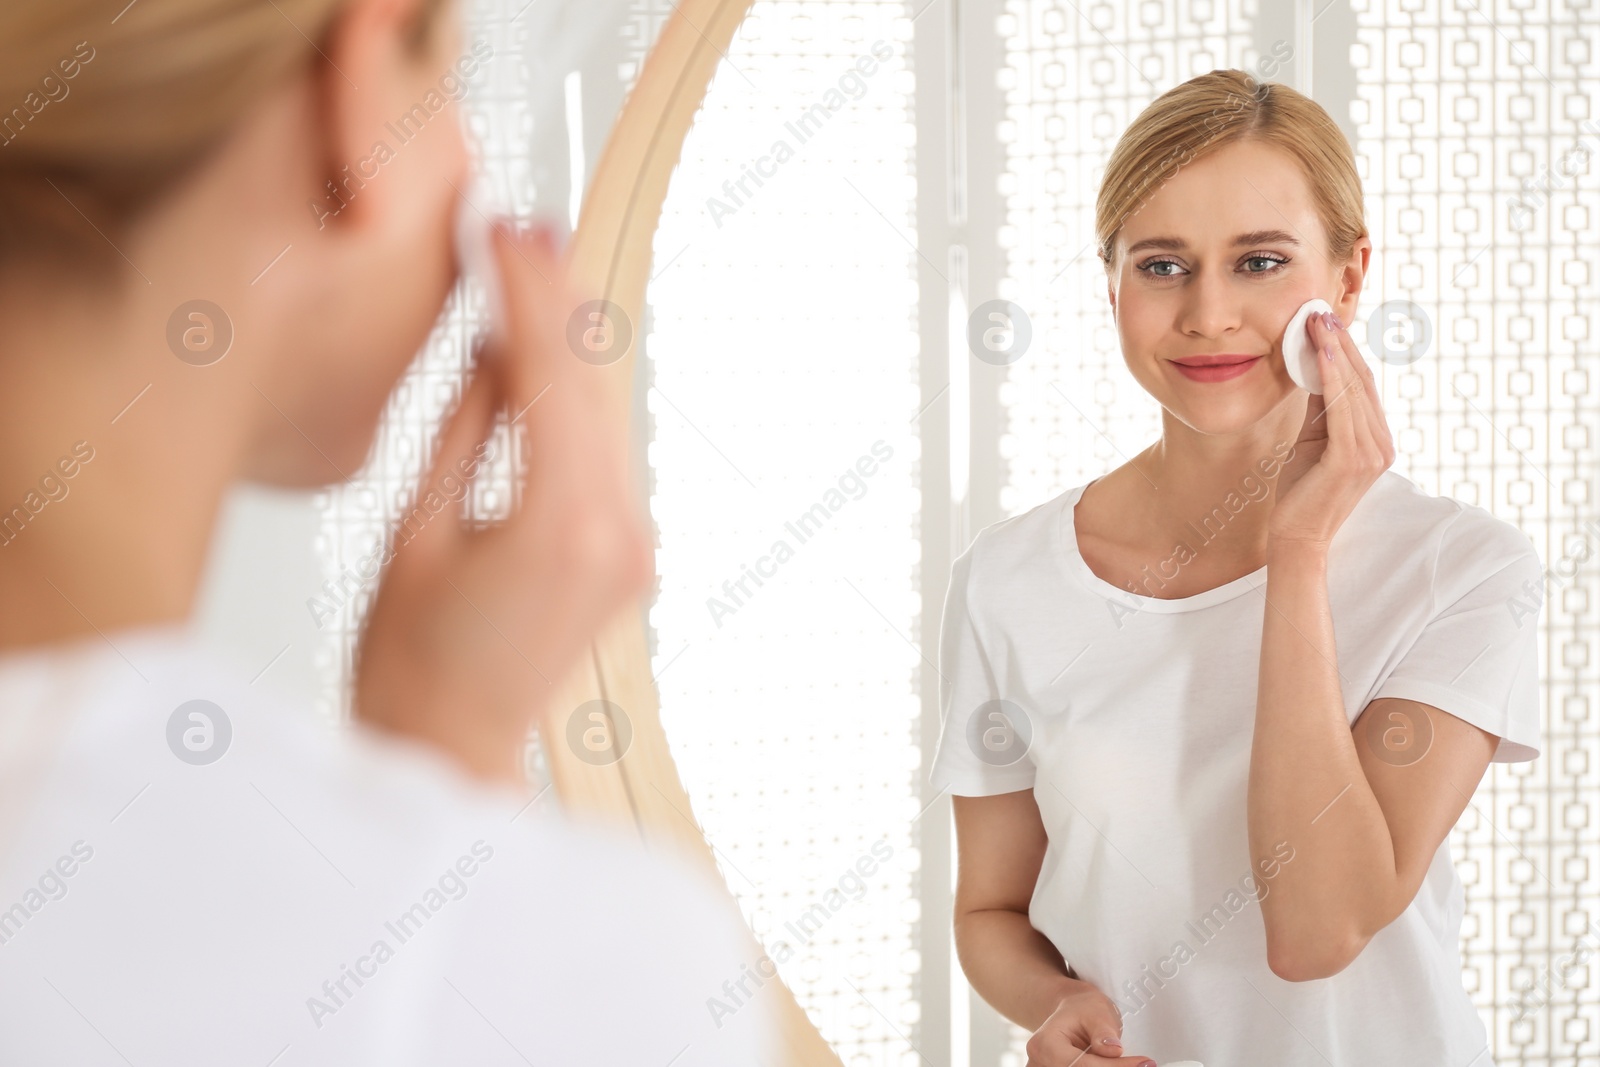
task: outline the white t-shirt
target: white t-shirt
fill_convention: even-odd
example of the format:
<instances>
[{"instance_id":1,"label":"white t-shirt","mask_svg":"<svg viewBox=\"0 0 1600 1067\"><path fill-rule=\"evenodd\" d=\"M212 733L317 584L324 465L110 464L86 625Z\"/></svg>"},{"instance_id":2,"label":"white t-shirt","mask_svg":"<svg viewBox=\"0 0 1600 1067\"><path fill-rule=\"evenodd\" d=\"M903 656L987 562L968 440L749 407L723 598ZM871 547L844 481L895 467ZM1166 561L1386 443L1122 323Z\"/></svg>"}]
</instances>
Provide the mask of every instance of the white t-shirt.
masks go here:
<instances>
[{"instance_id":1,"label":"white t-shirt","mask_svg":"<svg viewBox=\"0 0 1600 1067\"><path fill-rule=\"evenodd\" d=\"M1414 901L1346 969L1327 979L1289 983L1270 971L1257 893L1271 891L1270 879L1254 879L1247 834L1247 792L1265 600L1266 568L1190 597L1163 600L1127 591L1095 575L1078 551L1073 510L1086 484L982 530L954 565L942 625L943 725L930 780L958 795L982 796L1032 789L1049 839L1028 915L1077 973L1119 1003L1126 1049L1158 1060L1197 1059L1209 1065L1416 1063L1492 1067L1485 1029L1463 985L1458 943L1465 896L1444 840ZM1387 470L1358 503L1330 544L1327 579L1347 716L1352 725L1371 700L1393 696L1427 703L1500 736L1495 761L1532 760L1540 747L1538 627L1543 567L1526 535L1481 508L1426 495L1406 478ZM1288 842L1278 855L1287 862L1304 842ZM1226 508L1235 515L1250 503L1239 495Z\"/></svg>"},{"instance_id":2,"label":"white t-shirt","mask_svg":"<svg viewBox=\"0 0 1600 1067\"><path fill-rule=\"evenodd\" d=\"M99 1065L435 1065L617 1064L741 1067L778 1058L775 1014L750 977L757 960L733 902L715 897L711 876L680 859L559 813L552 793L532 805L512 790L479 785L432 751L361 729L330 730L308 714L262 698L247 677L203 656L178 628L153 628L0 657L0 753L29 753L0 767L0 1063Z\"/></svg>"}]
</instances>

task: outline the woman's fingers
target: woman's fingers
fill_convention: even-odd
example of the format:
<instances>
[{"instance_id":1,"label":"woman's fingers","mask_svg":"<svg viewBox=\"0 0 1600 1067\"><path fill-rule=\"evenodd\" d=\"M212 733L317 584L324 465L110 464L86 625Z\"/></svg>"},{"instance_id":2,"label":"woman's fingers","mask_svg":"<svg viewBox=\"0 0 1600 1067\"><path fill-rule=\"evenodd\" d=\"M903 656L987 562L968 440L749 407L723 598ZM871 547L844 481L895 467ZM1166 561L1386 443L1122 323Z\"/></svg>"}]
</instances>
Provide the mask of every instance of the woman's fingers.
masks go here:
<instances>
[{"instance_id":1,"label":"woman's fingers","mask_svg":"<svg viewBox=\"0 0 1600 1067\"><path fill-rule=\"evenodd\" d=\"M575 362L563 347L561 320L572 304L560 263L545 227L533 235L517 235L503 224L494 226L493 251L500 271L507 323L502 353L510 418L521 422L533 404L540 403L549 391L565 388L578 377Z\"/></svg>"},{"instance_id":2,"label":"woman's fingers","mask_svg":"<svg viewBox=\"0 0 1600 1067\"><path fill-rule=\"evenodd\" d=\"M440 433L437 452L422 477L410 510L401 517L396 540L405 544L408 554L421 559L439 559L462 534L461 510L483 463L493 458L489 442L498 398L502 388L491 360L479 359L454 413L446 421Z\"/></svg>"},{"instance_id":3,"label":"woman's fingers","mask_svg":"<svg viewBox=\"0 0 1600 1067\"><path fill-rule=\"evenodd\" d=\"M1100 997L1096 1009L1080 1016L1081 1034L1088 1037L1089 1047L1101 1056L1117 1056L1123 1053L1121 1038L1121 1017L1119 1007L1109 997Z\"/></svg>"},{"instance_id":4,"label":"woman's fingers","mask_svg":"<svg viewBox=\"0 0 1600 1067\"><path fill-rule=\"evenodd\" d=\"M1342 418L1336 423L1330 414L1330 439L1336 434L1335 425L1347 431L1340 436L1343 459L1357 458L1364 447L1364 418L1361 410L1367 386L1351 365L1340 331L1327 323L1332 316L1326 315L1319 318L1322 334L1321 351L1329 406L1338 408Z\"/></svg>"},{"instance_id":5,"label":"woman's fingers","mask_svg":"<svg viewBox=\"0 0 1600 1067\"><path fill-rule=\"evenodd\" d=\"M1375 378L1348 331L1341 329L1331 329L1329 334L1334 356L1332 363L1338 365L1338 371L1344 383L1342 390L1348 398L1351 415L1352 441L1355 446L1353 456L1363 464L1370 463L1387 467L1388 455L1384 442L1388 441L1388 430L1383 414Z\"/></svg>"},{"instance_id":6,"label":"woman's fingers","mask_svg":"<svg viewBox=\"0 0 1600 1067\"><path fill-rule=\"evenodd\" d=\"M522 506L511 520L511 541L522 548L517 562L534 572L548 575L571 595L572 627L601 621L627 596L640 591L653 564L652 545L629 477L626 393L609 388L614 370L585 362L568 344L568 324L581 307L551 242L516 237L497 229L496 250L504 274L508 324L505 363L511 419L524 438L527 463Z\"/></svg>"},{"instance_id":7,"label":"woman's fingers","mask_svg":"<svg viewBox=\"0 0 1600 1067\"><path fill-rule=\"evenodd\" d=\"M508 320L507 357L508 406L513 423L521 428L531 460L530 478L551 479L548 489L561 493L589 488L584 496L592 498L594 466L603 458L606 443L625 438L627 419L606 389L605 371L581 361L568 345L567 324L580 306L552 243L537 237L520 237L496 227L495 249L504 276ZM538 486L528 485L528 493L538 493Z\"/></svg>"},{"instance_id":8,"label":"woman's fingers","mask_svg":"<svg viewBox=\"0 0 1600 1067\"><path fill-rule=\"evenodd\" d=\"M1056 1027L1047 1022L1041 1030L1032 1035L1026 1045L1027 1064L1032 1067L1144 1067L1152 1063L1148 1056L1125 1055L1115 1025L1095 1024L1090 1030L1095 1035L1091 1041L1083 1031ZM1103 1040L1106 1036L1119 1041L1117 1045L1106 1045Z\"/></svg>"},{"instance_id":9,"label":"woman's fingers","mask_svg":"<svg viewBox=\"0 0 1600 1067\"><path fill-rule=\"evenodd\" d=\"M1070 1044L1063 1044L1057 1048L1040 1053L1028 1052L1024 1067L1154 1067L1154 1061L1144 1056L1108 1056Z\"/></svg>"},{"instance_id":10,"label":"woman's fingers","mask_svg":"<svg viewBox=\"0 0 1600 1067\"><path fill-rule=\"evenodd\" d=\"M1029 1038L1024 1048L1030 1067L1155 1067L1149 1057L1125 1055L1120 1039L1122 1021L1120 1010L1115 1002L1095 988L1086 985L1065 996L1046 1020Z\"/></svg>"},{"instance_id":11,"label":"woman's fingers","mask_svg":"<svg viewBox=\"0 0 1600 1067\"><path fill-rule=\"evenodd\" d=\"M1352 378L1353 372L1342 356L1343 346L1335 331L1319 318L1317 322L1318 336L1317 349L1323 377L1323 400L1326 414L1328 449L1320 462L1328 462L1330 456L1358 448L1357 414L1353 409L1362 388L1359 377Z\"/></svg>"},{"instance_id":12,"label":"woman's fingers","mask_svg":"<svg viewBox=\"0 0 1600 1067\"><path fill-rule=\"evenodd\" d=\"M1385 467L1394 460L1392 436L1382 405L1378 384L1373 370L1361 353L1353 338L1346 330L1340 330L1339 333L1352 362L1366 384L1367 403L1366 408L1369 437Z\"/></svg>"}]
</instances>

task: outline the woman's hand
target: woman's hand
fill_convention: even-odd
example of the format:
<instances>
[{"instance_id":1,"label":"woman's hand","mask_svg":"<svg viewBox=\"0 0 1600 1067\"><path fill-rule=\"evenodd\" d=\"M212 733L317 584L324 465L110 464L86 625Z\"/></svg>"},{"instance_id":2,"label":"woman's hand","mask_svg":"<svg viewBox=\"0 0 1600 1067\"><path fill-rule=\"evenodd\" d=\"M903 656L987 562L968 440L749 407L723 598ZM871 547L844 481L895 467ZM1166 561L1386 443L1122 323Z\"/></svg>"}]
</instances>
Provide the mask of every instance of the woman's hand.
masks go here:
<instances>
[{"instance_id":1,"label":"woman's hand","mask_svg":"<svg viewBox=\"0 0 1600 1067\"><path fill-rule=\"evenodd\" d=\"M1331 314L1309 317L1307 327L1312 342L1322 354L1323 395L1311 394L1292 459L1282 470L1277 481L1277 499L1268 525L1269 544L1308 544L1325 549L1362 496L1396 457L1391 436L1381 405L1375 379L1348 333Z\"/></svg>"},{"instance_id":2,"label":"woman's hand","mask_svg":"<svg viewBox=\"0 0 1600 1067\"><path fill-rule=\"evenodd\" d=\"M1054 1011L1031 1036L1025 1045L1026 1067L1107 1067L1114 1064L1123 1067L1156 1067L1147 1056L1124 1055L1120 1040L1121 1030L1120 1013L1112 1000L1092 985L1085 983L1064 996Z\"/></svg>"},{"instance_id":3,"label":"woman's hand","mask_svg":"<svg viewBox=\"0 0 1600 1067\"><path fill-rule=\"evenodd\" d=\"M446 501L436 515L419 505L403 520L360 642L354 700L357 719L437 746L480 777L522 783L522 755L531 725L599 629L653 585L653 543L627 468L627 421L598 370L568 350L566 320L579 302L569 288L550 233L516 238L497 227L493 247L500 267L508 333L484 348L459 406L440 434L441 446L417 494L418 503ZM526 460L520 505L506 521L475 530L461 520L458 493L476 474L499 409L521 429Z\"/></svg>"}]
</instances>

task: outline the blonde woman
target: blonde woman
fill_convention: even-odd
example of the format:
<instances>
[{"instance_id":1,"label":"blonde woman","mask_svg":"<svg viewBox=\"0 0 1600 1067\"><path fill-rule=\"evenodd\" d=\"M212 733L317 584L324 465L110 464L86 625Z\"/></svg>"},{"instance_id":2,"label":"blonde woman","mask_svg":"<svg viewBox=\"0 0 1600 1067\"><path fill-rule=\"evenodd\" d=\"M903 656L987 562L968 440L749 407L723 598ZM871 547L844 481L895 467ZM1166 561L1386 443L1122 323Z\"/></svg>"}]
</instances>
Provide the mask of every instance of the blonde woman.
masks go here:
<instances>
[{"instance_id":1,"label":"blonde woman","mask_svg":"<svg viewBox=\"0 0 1600 1067\"><path fill-rule=\"evenodd\" d=\"M400 547L382 577L359 655L356 728L336 734L262 695L251 674L200 653L186 626L223 493L239 480L300 488L337 482L364 462L386 397L432 327L456 278L451 226L468 163L448 80L483 57L464 48L454 0L8 0L0 14L0 771L0 1064L150 1064L748 1064L776 1058L772 1020L763 997L720 1015L707 1009L747 976L738 917L694 870L532 806L518 769L527 732L559 680L604 621L650 586L653 559L620 444L606 436L597 389L563 342L567 293L550 233L494 241L510 294L508 337L485 354L418 493L445 493L477 472L494 410L520 414L531 466L524 511L497 529L475 530L441 513Z\"/></svg>"},{"instance_id":2,"label":"blonde woman","mask_svg":"<svg viewBox=\"0 0 1600 1067\"><path fill-rule=\"evenodd\" d=\"M1464 897L1446 839L1490 763L1535 759L1540 745L1537 623L1543 568L1527 537L1483 508L1426 494L1389 468L1395 454L1373 374L1349 336L1371 251L1352 148L1322 108L1292 89L1218 69L1156 98L1121 137L1106 166L1095 218L1112 313L1129 373L1163 410L1161 439L1111 472L982 531L955 563L943 620L944 727L932 779L953 792L959 856L954 928L961 964L977 992L1030 1033L1027 1061L1035 1067L1198 1060L1211 1067L1251 1064L1493 1064L1484 1028L1464 988L1458 948ZM1287 374L1281 339L1297 308L1321 297L1334 314L1308 325L1324 392L1311 394Z\"/></svg>"}]
</instances>

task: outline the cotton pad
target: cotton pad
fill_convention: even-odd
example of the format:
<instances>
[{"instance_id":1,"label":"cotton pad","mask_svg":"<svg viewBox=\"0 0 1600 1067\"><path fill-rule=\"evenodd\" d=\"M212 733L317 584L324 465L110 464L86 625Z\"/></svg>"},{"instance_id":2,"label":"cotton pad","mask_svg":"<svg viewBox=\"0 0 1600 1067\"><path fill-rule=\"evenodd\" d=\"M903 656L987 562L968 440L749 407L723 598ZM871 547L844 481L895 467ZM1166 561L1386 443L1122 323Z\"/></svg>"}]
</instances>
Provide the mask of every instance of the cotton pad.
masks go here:
<instances>
[{"instance_id":1,"label":"cotton pad","mask_svg":"<svg viewBox=\"0 0 1600 1067\"><path fill-rule=\"evenodd\" d=\"M1287 326L1282 343L1282 349L1286 367L1291 378L1297 385L1315 394L1323 394L1321 366L1312 367L1321 358L1309 339L1307 328L1307 320L1313 313L1332 312L1331 305L1319 298L1314 298L1303 303ZM1183 1067L1175 1064L1169 1067Z\"/></svg>"},{"instance_id":2,"label":"cotton pad","mask_svg":"<svg viewBox=\"0 0 1600 1067\"><path fill-rule=\"evenodd\" d=\"M1204 1067L1199 1061L1187 1061L1173 1061L1161 1066L1163 1067Z\"/></svg>"}]
</instances>

